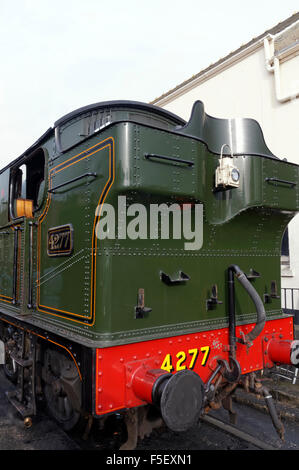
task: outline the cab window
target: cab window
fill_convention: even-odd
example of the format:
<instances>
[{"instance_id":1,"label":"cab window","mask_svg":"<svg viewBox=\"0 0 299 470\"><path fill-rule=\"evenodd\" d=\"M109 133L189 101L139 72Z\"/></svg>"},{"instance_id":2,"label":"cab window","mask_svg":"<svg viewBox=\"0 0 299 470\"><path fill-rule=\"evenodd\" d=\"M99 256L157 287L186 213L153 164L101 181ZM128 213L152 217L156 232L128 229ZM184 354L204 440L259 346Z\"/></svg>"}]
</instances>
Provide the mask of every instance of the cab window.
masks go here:
<instances>
[{"instance_id":1,"label":"cab window","mask_svg":"<svg viewBox=\"0 0 299 470\"><path fill-rule=\"evenodd\" d=\"M28 217L33 217L35 211L37 211L41 206L43 202L45 181L45 156L43 150L39 149L26 159L18 166L13 167L11 170L10 197L10 217L15 218L23 216Z\"/></svg>"}]
</instances>

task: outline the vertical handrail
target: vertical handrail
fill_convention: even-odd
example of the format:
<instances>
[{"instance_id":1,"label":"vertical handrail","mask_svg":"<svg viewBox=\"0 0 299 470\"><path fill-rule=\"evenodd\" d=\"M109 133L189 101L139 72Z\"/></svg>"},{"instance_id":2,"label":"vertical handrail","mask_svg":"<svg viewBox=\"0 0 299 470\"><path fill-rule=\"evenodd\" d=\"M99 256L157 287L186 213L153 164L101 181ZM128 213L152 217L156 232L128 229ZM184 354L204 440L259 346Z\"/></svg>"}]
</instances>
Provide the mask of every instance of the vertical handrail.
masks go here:
<instances>
[{"instance_id":1,"label":"vertical handrail","mask_svg":"<svg viewBox=\"0 0 299 470\"><path fill-rule=\"evenodd\" d=\"M33 272L32 274L33 266L33 222L29 221L29 256L28 277L28 302L27 307L30 309L34 308L33 307L32 303L33 293L33 285L32 287Z\"/></svg>"},{"instance_id":2,"label":"vertical handrail","mask_svg":"<svg viewBox=\"0 0 299 470\"><path fill-rule=\"evenodd\" d=\"M17 286L18 258L18 242L19 236L18 238L19 227L14 227L14 248L13 267L13 298L12 303L15 304L17 303Z\"/></svg>"},{"instance_id":3,"label":"vertical handrail","mask_svg":"<svg viewBox=\"0 0 299 470\"><path fill-rule=\"evenodd\" d=\"M229 267L228 272L228 288L229 310L229 343L230 349L229 354L230 358L235 359L236 355L236 332L235 309L235 297L234 274L234 269L231 267Z\"/></svg>"}]
</instances>

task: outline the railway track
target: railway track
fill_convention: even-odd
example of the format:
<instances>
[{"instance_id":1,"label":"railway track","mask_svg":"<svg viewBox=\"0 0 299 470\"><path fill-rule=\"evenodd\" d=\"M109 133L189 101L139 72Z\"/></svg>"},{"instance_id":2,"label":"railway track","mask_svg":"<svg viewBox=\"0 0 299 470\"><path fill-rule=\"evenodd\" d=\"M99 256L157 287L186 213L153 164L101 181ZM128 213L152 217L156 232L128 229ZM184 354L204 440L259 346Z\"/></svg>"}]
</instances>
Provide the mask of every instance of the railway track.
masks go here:
<instances>
[{"instance_id":1,"label":"railway track","mask_svg":"<svg viewBox=\"0 0 299 470\"><path fill-rule=\"evenodd\" d=\"M202 417L198 425L193 428L190 432L180 433L174 433L166 429L154 430L151 435L138 443L137 451L147 451L152 452L156 450L167 451L172 450L176 452L180 450L190 450L194 451L199 450L280 450L281 441L278 440L274 432L270 435L277 445L273 445L243 430L236 426L228 424L224 420L208 415ZM107 450L103 444L95 441L91 444L93 439L91 436L91 440L83 442L79 437L76 441L80 448L85 449L97 448L100 450ZM267 415L264 415L265 421L267 424ZM113 449L113 445L111 441L112 446L109 450Z\"/></svg>"},{"instance_id":2,"label":"railway track","mask_svg":"<svg viewBox=\"0 0 299 470\"><path fill-rule=\"evenodd\" d=\"M226 422L227 412L219 413L219 410L202 418L198 426L193 427L190 432L180 433L174 433L166 429L153 432L150 436L139 442L136 451L147 451L151 453L166 451L176 453L188 450L193 451L210 450L278 450L299 449L299 428L298 421L285 421L286 435L285 443L280 441L273 428L269 415L246 405L234 403L234 407L238 415L238 426L233 426ZM93 432L84 440L84 432L74 437L64 432L47 416L43 415L35 419L31 428L26 429L17 413L8 403L5 394L12 386L6 378L0 372L0 450L93 450L118 452L111 442L104 443L99 435L95 420Z\"/></svg>"},{"instance_id":3,"label":"railway track","mask_svg":"<svg viewBox=\"0 0 299 470\"><path fill-rule=\"evenodd\" d=\"M241 430L236 427L226 423L218 419L208 415L201 419L203 422L213 426L222 430L229 433L237 438L249 443L260 449L265 450L278 450L277 448Z\"/></svg>"}]
</instances>

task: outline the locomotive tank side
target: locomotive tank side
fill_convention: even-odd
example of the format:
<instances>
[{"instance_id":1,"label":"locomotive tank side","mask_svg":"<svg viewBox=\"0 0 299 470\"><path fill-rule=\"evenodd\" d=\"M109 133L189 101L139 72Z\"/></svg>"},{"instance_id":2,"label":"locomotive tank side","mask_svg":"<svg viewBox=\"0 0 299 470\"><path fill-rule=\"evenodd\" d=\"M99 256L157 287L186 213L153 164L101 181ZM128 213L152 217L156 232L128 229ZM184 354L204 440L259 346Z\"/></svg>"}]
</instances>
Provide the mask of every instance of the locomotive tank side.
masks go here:
<instances>
[{"instance_id":1,"label":"locomotive tank side","mask_svg":"<svg viewBox=\"0 0 299 470\"><path fill-rule=\"evenodd\" d=\"M239 264L252 280L253 285L265 303L268 318L276 318L281 315L280 298L280 248L282 235L287 224L297 211L298 186L272 181L275 175L280 175L282 181L298 181L298 166L276 159L254 155L235 156L234 161L240 175L240 184L238 188L215 191L214 177L220 156L212 153L204 142L186 136L134 124L128 122L119 130L120 150L117 156L118 164L115 181L106 200L115 210L115 237L107 238L98 242L100 262L98 279L99 283L99 320L98 339L106 346L171 335L226 326L228 322L225 274L230 264ZM188 212L189 205L194 206L191 210L192 227L195 226L195 206L203 206L203 218L198 230L202 230L202 245L197 249L194 233L191 245L192 249L184 249L188 241L181 230L181 237L171 238L174 232L173 220L177 217L183 222L184 209ZM241 287L237 286L237 320L248 324L255 321L256 315L251 299ZM151 209L161 207L161 213L170 223L170 236L163 238L162 227L151 237ZM140 291L148 310L137 319L136 311ZM127 226L117 239L119 220L126 220ZM108 291L104 280L107 276L111 280ZM210 301L216 289L218 302ZM185 277L180 279L180 273L184 273ZM101 317L103 311L107 317ZM141 219L144 226L139 226ZM130 224L135 229L130 231Z\"/></svg>"},{"instance_id":2,"label":"locomotive tank side","mask_svg":"<svg viewBox=\"0 0 299 470\"><path fill-rule=\"evenodd\" d=\"M109 260L111 271L109 278L114 280L122 297L111 295L110 331L106 336L106 342L97 351L97 381L96 410L99 415L125 407L141 406L145 401L153 404L156 386L161 381L168 383L163 371L173 374L186 372L186 384L189 370L195 371L209 389L222 367L223 382L216 392L211 393L210 403L219 406L220 395L229 396L239 382L265 367L272 367L278 356L269 354L268 342L270 337L275 344L282 337L286 342L286 356L280 356L280 362L287 359L289 364L298 365L296 354L298 342L293 342L293 317L283 315L280 303L280 252L282 235L288 223L298 210L298 166L278 159L267 149L257 123L248 122L243 128L248 131L247 140L236 154L221 155L221 149L231 136L224 133L217 152L211 150L209 141L203 142L204 133L195 133L201 117L194 113L191 123L171 135L150 127L128 124L124 131L128 145L119 157L125 176L123 186L114 196L125 196L128 205L139 204L149 210L152 205L178 205L177 210L191 204L194 227L196 204L203 204L203 244L195 250L185 250L183 239L161 237L151 240L145 236L134 239L105 240L102 245ZM218 188L215 181L215 174L223 158L230 159L239 176L238 185ZM241 265L242 274L250 284L250 289L237 282L234 287L233 305L234 343L230 339L232 325L229 313L231 299L228 293L228 269L234 265ZM258 297L264 317L261 330L256 326L259 321L255 301ZM165 408L173 410L177 404L173 407L169 404L160 406L164 420L170 423ZM210 408L206 397L201 401L201 407ZM124 377L116 393L112 386ZM178 430L182 423L175 422L173 429ZM189 398L191 409L196 399ZM145 387L140 391L141 381ZM183 408L187 417L189 410ZM117 205L117 197L112 204ZM225 391L225 382L229 383Z\"/></svg>"}]
</instances>

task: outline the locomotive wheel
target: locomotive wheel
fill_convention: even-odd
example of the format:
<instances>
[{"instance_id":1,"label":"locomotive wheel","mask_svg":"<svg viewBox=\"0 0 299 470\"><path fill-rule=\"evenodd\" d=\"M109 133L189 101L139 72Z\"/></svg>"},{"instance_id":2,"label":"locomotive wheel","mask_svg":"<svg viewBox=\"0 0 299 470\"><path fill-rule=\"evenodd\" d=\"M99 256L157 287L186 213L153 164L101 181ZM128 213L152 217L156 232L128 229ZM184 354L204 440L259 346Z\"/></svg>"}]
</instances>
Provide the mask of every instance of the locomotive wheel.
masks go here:
<instances>
[{"instance_id":1,"label":"locomotive wheel","mask_svg":"<svg viewBox=\"0 0 299 470\"><path fill-rule=\"evenodd\" d=\"M81 417L80 411L81 401L81 383L79 375L74 363L71 359L56 351L52 350L47 350L44 359L44 365L42 374L44 383L44 394L47 410L49 415L54 418L65 431L71 431L78 425Z\"/></svg>"}]
</instances>

